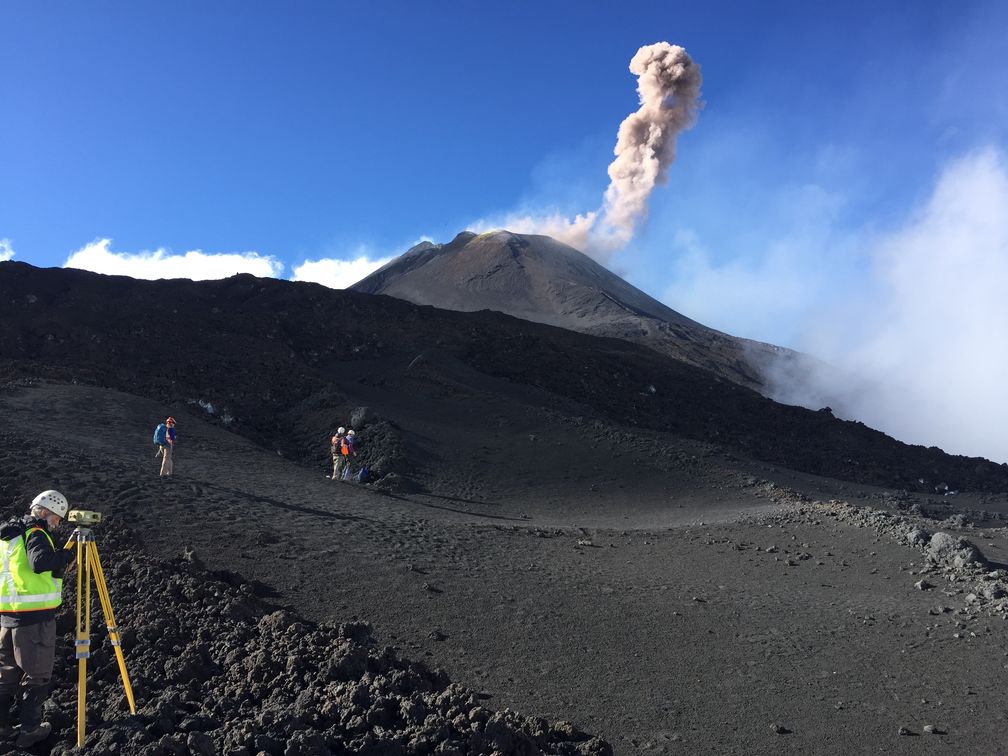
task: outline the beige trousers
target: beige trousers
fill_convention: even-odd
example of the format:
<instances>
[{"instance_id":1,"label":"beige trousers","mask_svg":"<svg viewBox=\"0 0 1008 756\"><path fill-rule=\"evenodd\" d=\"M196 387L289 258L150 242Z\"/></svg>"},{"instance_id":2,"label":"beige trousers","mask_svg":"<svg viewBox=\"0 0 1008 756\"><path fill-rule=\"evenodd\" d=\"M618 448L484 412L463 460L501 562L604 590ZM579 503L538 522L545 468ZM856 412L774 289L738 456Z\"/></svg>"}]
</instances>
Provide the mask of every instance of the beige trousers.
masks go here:
<instances>
[{"instance_id":1,"label":"beige trousers","mask_svg":"<svg viewBox=\"0 0 1008 756\"><path fill-rule=\"evenodd\" d=\"M170 476L173 472L173 446L165 444L167 445L162 446L162 463L160 472L160 476Z\"/></svg>"}]
</instances>

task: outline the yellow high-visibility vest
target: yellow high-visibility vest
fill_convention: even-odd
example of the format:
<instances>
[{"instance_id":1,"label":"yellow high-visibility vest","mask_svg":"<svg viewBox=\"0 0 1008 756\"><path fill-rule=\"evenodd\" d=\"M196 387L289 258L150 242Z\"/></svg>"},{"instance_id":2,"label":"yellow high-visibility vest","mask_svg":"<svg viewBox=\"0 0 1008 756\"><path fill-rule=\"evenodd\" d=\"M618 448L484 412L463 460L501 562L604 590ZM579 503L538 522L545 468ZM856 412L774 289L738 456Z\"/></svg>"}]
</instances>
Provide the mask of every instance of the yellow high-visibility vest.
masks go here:
<instances>
[{"instance_id":1,"label":"yellow high-visibility vest","mask_svg":"<svg viewBox=\"0 0 1008 756\"><path fill-rule=\"evenodd\" d=\"M62 603L62 580L53 576L51 571L37 573L32 570L27 558L26 541L34 531L42 531L55 550L52 538L44 529L36 527L28 529L25 533L7 541L0 540L0 612L20 612L56 608Z\"/></svg>"}]
</instances>

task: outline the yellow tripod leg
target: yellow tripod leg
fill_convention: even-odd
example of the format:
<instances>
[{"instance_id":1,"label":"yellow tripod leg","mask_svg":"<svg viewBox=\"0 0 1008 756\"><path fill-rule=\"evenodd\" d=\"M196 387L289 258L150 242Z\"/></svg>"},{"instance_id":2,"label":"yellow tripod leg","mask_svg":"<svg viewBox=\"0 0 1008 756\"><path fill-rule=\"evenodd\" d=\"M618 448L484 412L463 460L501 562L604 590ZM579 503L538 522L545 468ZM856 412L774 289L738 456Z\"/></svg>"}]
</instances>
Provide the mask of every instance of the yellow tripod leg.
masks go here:
<instances>
[{"instance_id":1,"label":"yellow tripod leg","mask_svg":"<svg viewBox=\"0 0 1008 756\"><path fill-rule=\"evenodd\" d=\"M89 655L90 635L90 566L89 553L83 540L77 539L77 562L78 566L77 583L77 628L75 646L75 655L78 661L78 691L77 744L80 749L84 747L86 728L86 668Z\"/></svg>"},{"instance_id":2,"label":"yellow tripod leg","mask_svg":"<svg viewBox=\"0 0 1008 756\"><path fill-rule=\"evenodd\" d=\"M122 679L125 692L130 708L131 713L136 714L134 697L121 646L119 633L98 552L96 543L92 541L87 544L93 564L94 575L96 586L102 605L111 644L115 652Z\"/></svg>"}]
</instances>

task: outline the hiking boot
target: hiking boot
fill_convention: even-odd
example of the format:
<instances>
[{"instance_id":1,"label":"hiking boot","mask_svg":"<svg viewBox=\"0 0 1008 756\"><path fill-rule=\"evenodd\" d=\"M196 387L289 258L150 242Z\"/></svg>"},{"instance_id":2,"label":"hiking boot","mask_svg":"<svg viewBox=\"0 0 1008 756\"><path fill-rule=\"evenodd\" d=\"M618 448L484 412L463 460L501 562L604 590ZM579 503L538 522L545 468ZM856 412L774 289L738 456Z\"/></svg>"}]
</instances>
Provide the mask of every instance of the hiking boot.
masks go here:
<instances>
[{"instance_id":1,"label":"hiking boot","mask_svg":"<svg viewBox=\"0 0 1008 756\"><path fill-rule=\"evenodd\" d=\"M43 722L33 730L26 732L23 731L17 738L15 743L18 748L27 748L40 742L48 738L53 728L49 722Z\"/></svg>"},{"instance_id":2,"label":"hiking boot","mask_svg":"<svg viewBox=\"0 0 1008 756\"><path fill-rule=\"evenodd\" d=\"M14 730L11 724L11 708L13 701L13 695L0 695L0 741L6 740L14 734Z\"/></svg>"},{"instance_id":3,"label":"hiking boot","mask_svg":"<svg viewBox=\"0 0 1008 756\"><path fill-rule=\"evenodd\" d=\"M0 742L7 740L13 737L15 731L11 722L11 708L13 701L13 696L3 694L0 698Z\"/></svg>"}]
</instances>

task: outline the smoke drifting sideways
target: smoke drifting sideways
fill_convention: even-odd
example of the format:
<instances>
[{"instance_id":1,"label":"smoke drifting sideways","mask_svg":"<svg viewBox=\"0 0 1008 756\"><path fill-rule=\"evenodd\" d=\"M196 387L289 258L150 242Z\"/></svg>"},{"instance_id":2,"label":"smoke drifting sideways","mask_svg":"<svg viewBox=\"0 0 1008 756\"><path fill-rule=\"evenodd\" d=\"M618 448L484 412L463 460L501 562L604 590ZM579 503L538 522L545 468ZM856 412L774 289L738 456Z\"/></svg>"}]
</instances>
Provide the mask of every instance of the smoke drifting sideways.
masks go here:
<instances>
[{"instance_id":1,"label":"smoke drifting sideways","mask_svg":"<svg viewBox=\"0 0 1008 756\"><path fill-rule=\"evenodd\" d=\"M605 191L601 207L570 219L560 215L542 216L510 216L501 225L517 233L545 234L581 250L603 263L631 240L637 227L647 216L649 198L655 187L667 181L669 167L675 159L677 136L694 124L702 104L700 97L702 78L700 68L681 46L660 42L640 48L630 61L629 70L636 75L640 107L620 124L614 151L615 157L608 169L610 183ZM475 231L487 230L493 226L482 222L474 226Z\"/></svg>"},{"instance_id":2,"label":"smoke drifting sideways","mask_svg":"<svg viewBox=\"0 0 1008 756\"><path fill-rule=\"evenodd\" d=\"M862 421L905 442L940 447L943 451L1008 463L1008 403L1004 403L1004 377L1008 372L1008 298L1005 294L1008 266L1008 156L1002 150L987 148L959 157L945 167L930 197L900 226L866 241L864 250L872 266L861 280L861 290L818 291L824 304L802 316L808 325L799 347L809 354L821 355L824 363L799 354L777 361L769 373L772 399L816 409L829 405L840 418Z\"/></svg>"}]
</instances>

